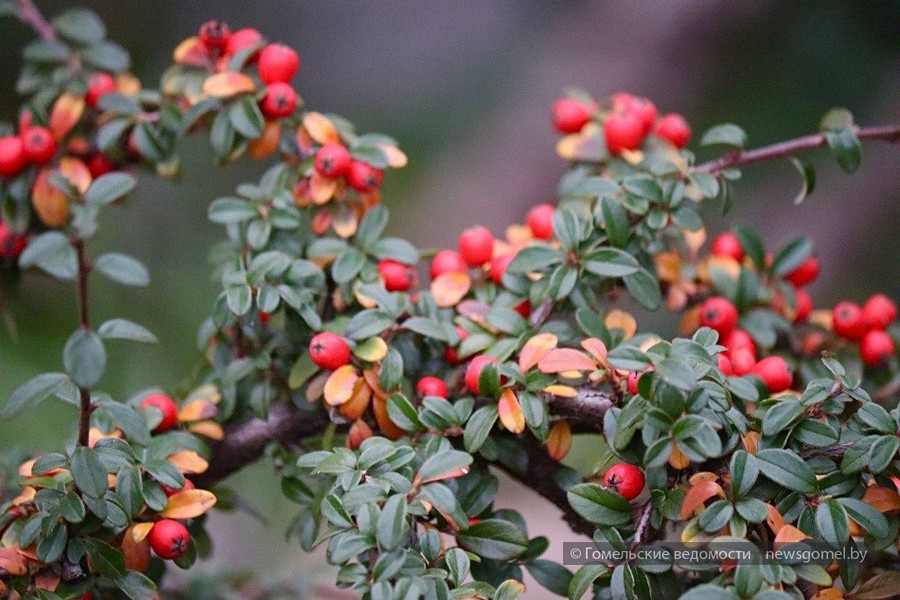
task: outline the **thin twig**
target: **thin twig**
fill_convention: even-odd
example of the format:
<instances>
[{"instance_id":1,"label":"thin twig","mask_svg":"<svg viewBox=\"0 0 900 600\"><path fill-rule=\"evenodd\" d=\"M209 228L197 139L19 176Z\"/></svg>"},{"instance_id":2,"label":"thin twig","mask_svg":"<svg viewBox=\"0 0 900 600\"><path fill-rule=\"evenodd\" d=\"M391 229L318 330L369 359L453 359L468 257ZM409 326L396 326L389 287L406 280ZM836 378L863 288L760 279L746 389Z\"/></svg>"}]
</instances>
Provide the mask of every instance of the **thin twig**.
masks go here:
<instances>
[{"instance_id":1,"label":"thin twig","mask_svg":"<svg viewBox=\"0 0 900 600\"><path fill-rule=\"evenodd\" d=\"M49 41L58 39L54 28L43 16L31 0L17 0L15 15L19 20L28 25L43 39Z\"/></svg>"},{"instance_id":2,"label":"thin twig","mask_svg":"<svg viewBox=\"0 0 900 600\"><path fill-rule=\"evenodd\" d=\"M79 325L84 330L90 330L90 312L88 286L89 275L92 267L87 256L84 240L77 238L73 241L77 259L77 276L76 285L79 314ZM78 443L82 446L89 446L90 425L92 408L91 394L89 389L79 387L80 400L79 413Z\"/></svg>"},{"instance_id":3,"label":"thin twig","mask_svg":"<svg viewBox=\"0 0 900 600\"><path fill-rule=\"evenodd\" d=\"M650 518L652 511L652 502L648 500L642 509L635 532L633 540L630 546L630 550L633 552L637 550L641 545L649 529Z\"/></svg>"},{"instance_id":4,"label":"thin twig","mask_svg":"<svg viewBox=\"0 0 900 600\"><path fill-rule=\"evenodd\" d=\"M727 153L722 157L694 166L692 171L716 174L726 169L785 157L824 146L827 142L825 134L818 133L746 151ZM896 143L900 140L900 125L890 125L860 128L854 130L858 139L876 139Z\"/></svg>"}]
</instances>

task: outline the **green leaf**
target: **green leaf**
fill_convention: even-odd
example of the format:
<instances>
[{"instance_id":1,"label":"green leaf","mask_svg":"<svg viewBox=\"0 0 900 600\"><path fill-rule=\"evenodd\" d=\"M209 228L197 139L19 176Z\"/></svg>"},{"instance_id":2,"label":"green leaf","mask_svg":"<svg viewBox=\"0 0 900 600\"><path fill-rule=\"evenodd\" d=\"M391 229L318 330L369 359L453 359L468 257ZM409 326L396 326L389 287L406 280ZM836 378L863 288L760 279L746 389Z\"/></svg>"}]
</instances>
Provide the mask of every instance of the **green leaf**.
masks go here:
<instances>
[{"instance_id":1,"label":"green leaf","mask_svg":"<svg viewBox=\"0 0 900 600\"><path fill-rule=\"evenodd\" d=\"M378 518L376 530L376 538L381 547L388 550L397 549L408 535L407 510L408 510L406 498L404 494L395 494L386 501Z\"/></svg>"},{"instance_id":2,"label":"green leaf","mask_svg":"<svg viewBox=\"0 0 900 600\"><path fill-rule=\"evenodd\" d=\"M359 226L355 235L355 242L358 247L364 250L369 249L378 239L382 234L388 222L389 216L389 210L383 205L378 205L367 211Z\"/></svg>"},{"instance_id":3,"label":"green leaf","mask_svg":"<svg viewBox=\"0 0 900 600\"><path fill-rule=\"evenodd\" d=\"M111 280L124 285L141 287L149 284L150 280L148 271L144 265L136 259L127 255L118 253L106 253L97 258L95 266L101 273Z\"/></svg>"},{"instance_id":4,"label":"green leaf","mask_svg":"<svg viewBox=\"0 0 900 600\"><path fill-rule=\"evenodd\" d=\"M900 596L900 573L894 570L880 573L863 582L857 590L851 596L853 600L890 600Z\"/></svg>"},{"instance_id":5,"label":"green leaf","mask_svg":"<svg viewBox=\"0 0 900 600\"><path fill-rule=\"evenodd\" d=\"M106 35L106 29L102 20L92 11L81 8L74 8L65 11L52 19L52 23L58 33L65 38L83 44L87 44L103 40Z\"/></svg>"},{"instance_id":6,"label":"green leaf","mask_svg":"<svg viewBox=\"0 0 900 600\"><path fill-rule=\"evenodd\" d=\"M373 145L355 145L350 150L351 157L366 163L378 169L386 169L389 165L389 160L383 149Z\"/></svg>"},{"instance_id":7,"label":"green leaf","mask_svg":"<svg viewBox=\"0 0 900 600\"><path fill-rule=\"evenodd\" d=\"M702 529L708 532L713 533L718 531L724 527L732 517L735 508L729 503L723 500L720 500L715 502L707 508L699 518L699 524Z\"/></svg>"},{"instance_id":8,"label":"green leaf","mask_svg":"<svg viewBox=\"0 0 900 600\"><path fill-rule=\"evenodd\" d=\"M848 128L843 128L838 130L826 131L824 135L833 156L843 170L848 173L854 173L858 168L861 161L861 147L858 138L852 129Z\"/></svg>"},{"instance_id":9,"label":"green leaf","mask_svg":"<svg viewBox=\"0 0 900 600\"><path fill-rule=\"evenodd\" d=\"M244 94L241 98L232 102L228 110L229 119L234 129L249 139L258 139L262 134L264 129L265 123L263 116L252 94Z\"/></svg>"},{"instance_id":10,"label":"green leaf","mask_svg":"<svg viewBox=\"0 0 900 600\"><path fill-rule=\"evenodd\" d=\"M626 246L631 235L631 230L629 225L628 212L619 201L604 196L601 200L601 208L606 234L612 245L622 249Z\"/></svg>"},{"instance_id":11,"label":"green leaf","mask_svg":"<svg viewBox=\"0 0 900 600\"><path fill-rule=\"evenodd\" d=\"M820 131L838 130L854 126L854 119L852 114L847 108L837 107L829 110L823 117L820 122L819 127Z\"/></svg>"},{"instance_id":12,"label":"green leaf","mask_svg":"<svg viewBox=\"0 0 900 600\"><path fill-rule=\"evenodd\" d=\"M637 260L629 254L616 248L602 248L584 257L583 266L589 272L602 277L613 278L624 277L636 273L641 267Z\"/></svg>"},{"instance_id":13,"label":"green leaf","mask_svg":"<svg viewBox=\"0 0 900 600\"><path fill-rule=\"evenodd\" d=\"M55 561L61 557L65 549L66 544L68 541L68 530L66 526L62 525L56 525L49 533L38 542L37 549L38 558L44 562L51 563Z\"/></svg>"},{"instance_id":14,"label":"green leaf","mask_svg":"<svg viewBox=\"0 0 900 600\"><path fill-rule=\"evenodd\" d=\"M759 474L759 466L756 457L742 450L738 450L733 455L730 464L731 479L734 496L739 498L748 494L753 488Z\"/></svg>"},{"instance_id":15,"label":"green leaf","mask_svg":"<svg viewBox=\"0 0 900 600\"><path fill-rule=\"evenodd\" d=\"M811 239L805 237L801 237L794 240L779 252L775 257L772 264L772 270L777 276L782 277L791 273L799 267L804 260L812 254L813 246Z\"/></svg>"},{"instance_id":16,"label":"green leaf","mask_svg":"<svg viewBox=\"0 0 900 600\"><path fill-rule=\"evenodd\" d=\"M0 407L0 420L5 421L28 413L35 409L42 401L62 390L67 384L71 384L71 379L64 373L43 373L35 377L18 387Z\"/></svg>"},{"instance_id":17,"label":"green leaf","mask_svg":"<svg viewBox=\"0 0 900 600\"><path fill-rule=\"evenodd\" d=\"M422 465L418 471L417 478L421 481L425 482L438 479L451 473L459 469L469 466L472 462L472 456L465 452L454 450L442 451L429 457Z\"/></svg>"},{"instance_id":18,"label":"green leaf","mask_svg":"<svg viewBox=\"0 0 900 600\"><path fill-rule=\"evenodd\" d=\"M65 63L69 58L71 54L71 48L66 44L59 41L47 41L41 40L32 42L25 46L23 53L24 59L29 62L42 63Z\"/></svg>"},{"instance_id":19,"label":"green leaf","mask_svg":"<svg viewBox=\"0 0 900 600\"><path fill-rule=\"evenodd\" d=\"M68 237L59 231L50 231L31 239L19 258L19 264L21 268L37 267L54 277L61 280L68 281L74 280L78 272L77 254L72 246Z\"/></svg>"},{"instance_id":20,"label":"green leaf","mask_svg":"<svg viewBox=\"0 0 900 600\"><path fill-rule=\"evenodd\" d=\"M656 310L661 306L662 297L658 279L644 268L628 276L624 277L624 282L629 292L638 304L649 310Z\"/></svg>"},{"instance_id":21,"label":"green leaf","mask_svg":"<svg viewBox=\"0 0 900 600\"><path fill-rule=\"evenodd\" d=\"M104 401L100 405L112 418L115 423L122 431L127 436L130 441L142 446L148 446L151 442L150 431L144 417L132 406L111 401Z\"/></svg>"},{"instance_id":22,"label":"green leaf","mask_svg":"<svg viewBox=\"0 0 900 600\"><path fill-rule=\"evenodd\" d=\"M415 265L419 260L419 252L411 243L406 240L398 238L382 238L372 245L372 254L379 259L391 259L409 265Z\"/></svg>"},{"instance_id":23,"label":"green leaf","mask_svg":"<svg viewBox=\"0 0 900 600\"><path fill-rule=\"evenodd\" d=\"M494 595L494 600L514 600L522 596L525 591L525 585L521 582L515 579L507 579L498 586Z\"/></svg>"},{"instance_id":24,"label":"green leaf","mask_svg":"<svg viewBox=\"0 0 900 600\"><path fill-rule=\"evenodd\" d=\"M115 583L124 594L131 600L154 600L159 597L157 591L155 584L143 574L136 571L128 571L125 577L114 579Z\"/></svg>"},{"instance_id":25,"label":"green leaf","mask_svg":"<svg viewBox=\"0 0 900 600\"><path fill-rule=\"evenodd\" d=\"M526 247L519 251L507 268L507 272L511 274L524 274L530 272L534 272L541 271L551 266L555 266L563 262L563 254L558 250L542 243L537 243Z\"/></svg>"},{"instance_id":26,"label":"green leaf","mask_svg":"<svg viewBox=\"0 0 900 600\"><path fill-rule=\"evenodd\" d=\"M616 369L631 371L642 371L649 367L651 363L650 357L638 347L629 345L620 345L609 351L607 358L608 363Z\"/></svg>"},{"instance_id":27,"label":"green leaf","mask_svg":"<svg viewBox=\"0 0 900 600\"><path fill-rule=\"evenodd\" d=\"M388 398L387 405L388 414L391 419L397 426L406 431L413 432L423 427L418 417L418 412L415 406L403 394L393 394Z\"/></svg>"},{"instance_id":28,"label":"green leaf","mask_svg":"<svg viewBox=\"0 0 900 600\"><path fill-rule=\"evenodd\" d=\"M84 543L88 554L94 566L101 575L115 579L125 576L127 572L124 556L120 550L102 541L92 538L85 538Z\"/></svg>"},{"instance_id":29,"label":"green leaf","mask_svg":"<svg viewBox=\"0 0 900 600\"><path fill-rule=\"evenodd\" d=\"M243 284L228 286L225 291L226 301L229 308L235 315L244 315L249 311L252 305L252 291L249 285Z\"/></svg>"},{"instance_id":30,"label":"green leaf","mask_svg":"<svg viewBox=\"0 0 900 600\"><path fill-rule=\"evenodd\" d=\"M887 538L890 534L890 525L884 515L868 504L860 500L852 498L838 498L837 501L844 509L850 518L866 530L869 534L877 539L882 539Z\"/></svg>"},{"instance_id":31,"label":"green leaf","mask_svg":"<svg viewBox=\"0 0 900 600\"><path fill-rule=\"evenodd\" d=\"M119 73L127 70L130 64L130 57L127 51L123 47L116 43L108 41L102 41L91 46L81 53L85 62L98 69L108 71L114 73Z\"/></svg>"},{"instance_id":32,"label":"green leaf","mask_svg":"<svg viewBox=\"0 0 900 600\"><path fill-rule=\"evenodd\" d=\"M573 579L573 574L567 568L553 561L541 559L537 559L525 565L527 570L535 580L545 588L557 595L565 597Z\"/></svg>"},{"instance_id":33,"label":"green leaf","mask_svg":"<svg viewBox=\"0 0 900 600\"><path fill-rule=\"evenodd\" d=\"M102 499L108 488L107 471L98 457L95 450L80 446L73 450L71 461L71 473L77 487L84 495L96 499Z\"/></svg>"},{"instance_id":34,"label":"green leaf","mask_svg":"<svg viewBox=\"0 0 900 600\"><path fill-rule=\"evenodd\" d=\"M875 440L868 452L868 459L867 468L870 473L879 473L885 470L894 459L900 446L900 439L893 435L881 436Z\"/></svg>"},{"instance_id":35,"label":"green leaf","mask_svg":"<svg viewBox=\"0 0 900 600\"><path fill-rule=\"evenodd\" d=\"M87 203L99 206L107 205L123 197L132 191L136 185L136 179L130 175L119 172L114 172L105 174L93 181L89 188L85 193L84 198Z\"/></svg>"},{"instance_id":36,"label":"green leaf","mask_svg":"<svg viewBox=\"0 0 900 600\"><path fill-rule=\"evenodd\" d=\"M83 502L76 492L70 490L66 495L61 498L59 502L59 507L60 515L67 521L71 523L79 523L86 517L86 510Z\"/></svg>"},{"instance_id":37,"label":"green leaf","mask_svg":"<svg viewBox=\"0 0 900 600\"><path fill-rule=\"evenodd\" d=\"M465 549L482 557L497 560L511 560L518 556L528 549L528 539L524 532L510 522L498 519L486 519L474 524L465 530L458 533L456 537L458 543Z\"/></svg>"},{"instance_id":38,"label":"green leaf","mask_svg":"<svg viewBox=\"0 0 900 600\"><path fill-rule=\"evenodd\" d=\"M470 453L475 453L482 447L494 425L498 417L498 410L496 405L492 404L481 407L475 411L469 419L465 427L464 436L464 445L466 450Z\"/></svg>"},{"instance_id":39,"label":"green leaf","mask_svg":"<svg viewBox=\"0 0 900 600\"><path fill-rule=\"evenodd\" d=\"M568 591L568 598L571 600L578 600L582 598L593 585L594 581L600 577L609 573L609 567L602 564L588 564L580 567L574 575L570 583Z\"/></svg>"},{"instance_id":40,"label":"green leaf","mask_svg":"<svg viewBox=\"0 0 900 600\"><path fill-rule=\"evenodd\" d=\"M358 275L365 265L367 260L365 255L359 250L351 246L347 246L338 256L332 266L331 273L336 283L343 284L350 282Z\"/></svg>"},{"instance_id":41,"label":"green leaf","mask_svg":"<svg viewBox=\"0 0 900 600\"><path fill-rule=\"evenodd\" d=\"M444 558L451 575L454 584L459 585L466 579L470 570L471 561L467 553L458 547L453 547L446 551Z\"/></svg>"},{"instance_id":42,"label":"green leaf","mask_svg":"<svg viewBox=\"0 0 900 600\"><path fill-rule=\"evenodd\" d=\"M728 123L715 126L706 131L702 137L700 143L703 146L720 144L742 148L746 146L747 140L747 136L743 129L734 124Z\"/></svg>"},{"instance_id":43,"label":"green leaf","mask_svg":"<svg viewBox=\"0 0 900 600\"><path fill-rule=\"evenodd\" d=\"M889 435L897 432L897 426L894 420L887 411L881 406L873 402L869 402L862 405L855 415L855 417L877 432L883 434Z\"/></svg>"},{"instance_id":44,"label":"green leaf","mask_svg":"<svg viewBox=\"0 0 900 600\"><path fill-rule=\"evenodd\" d=\"M101 339L96 333L90 330L79 329L71 335L66 344L63 353L63 361L65 369L77 386L90 389L99 381L103 374L106 364L106 353Z\"/></svg>"},{"instance_id":45,"label":"green leaf","mask_svg":"<svg viewBox=\"0 0 900 600\"><path fill-rule=\"evenodd\" d=\"M817 529L824 540L834 546L841 546L849 540L849 527L847 514L842 505L833 499L829 499L820 503L816 510L815 519Z\"/></svg>"},{"instance_id":46,"label":"green leaf","mask_svg":"<svg viewBox=\"0 0 900 600\"><path fill-rule=\"evenodd\" d=\"M767 409L762 422L762 431L765 436L773 436L785 430L801 417L804 409L799 400L795 397L786 397L771 406Z\"/></svg>"},{"instance_id":47,"label":"green leaf","mask_svg":"<svg viewBox=\"0 0 900 600\"><path fill-rule=\"evenodd\" d=\"M795 453L787 450L777 449L766 449L758 452L756 456L761 473L774 482L787 488L802 493L814 493L817 489L816 477L811 467Z\"/></svg>"},{"instance_id":48,"label":"green leaf","mask_svg":"<svg viewBox=\"0 0 900 600\"><path fill-rule=\"evenodd\" d=\"M159 343L154 334L142 326L125 319L112 319L103 323L98 329L99 336L104 339L117 339L134 341L146 343Z\"/></svg>"},{"instance_id":49,"label":"green leaf","mask_svg":"<svg viewBox=\"0 0 900 600\"><path fill-rule=\"evenodd\" d=\"M603 488L594 483L583 483L572 487L567 492L569 503L576 512L590 522L602 525L615 526L625 525L631 521L631 506L622 496L611 490Z\"/></svg>"},{"instance_id":50,"label":"green leaf","mask_svg":"<svg viewBox=\"0 0 900 600\"><path fill-rule=\"evenodd\" d=\"M791 157L791 162L800 174L802 178L802 186L800 191L794 199L794 204L798 205L803 202L808 195L814 190L816 181L816 174L814 168L807 164L797 157Z\"/></svg>"},{"instance_id":51,"label":"green leaf","mask_svg":"<svg viewBox=\"0 0 900 600\"><path fill-rule=\"evenodd\" d=\"M236 197L225 197L214 200L209 206L208 211L208 217L210 221L220 224L231 224L244 222L259 216L259 212L253 206L250 202L244 199Z\"/></svg>"}]
</instances>

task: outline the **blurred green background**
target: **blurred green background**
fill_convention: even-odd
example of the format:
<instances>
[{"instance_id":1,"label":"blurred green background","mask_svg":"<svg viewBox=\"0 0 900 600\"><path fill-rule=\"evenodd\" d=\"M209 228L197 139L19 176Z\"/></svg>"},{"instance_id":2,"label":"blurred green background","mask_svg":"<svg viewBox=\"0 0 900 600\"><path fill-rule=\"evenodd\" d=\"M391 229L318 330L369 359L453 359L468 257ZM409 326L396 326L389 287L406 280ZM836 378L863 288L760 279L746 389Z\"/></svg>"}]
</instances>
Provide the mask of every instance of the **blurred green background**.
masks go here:
<instances>
[{"instance_id":1,"label":"blurred green background","mask_svg":"<svg viewBox=\"0 0 900 600\"><path fill-rule=\"evenodd\" d=\"M295 85L309 106L347 116L363 131L381 131L395 136L410 156L410 166L387 177L384 197L394 216L389 230L426 247L452 246L460 229L481 222L500 235L507 224L522 221L529 206L553 199L556 182L566 166L553 154L556 137L549 123L549 107L565 86L578 86L599 97L622 90L650 96L662 112L683 112L697 134L726 119L744 126L753 147L814 131L822 114L833 105L849 107L861 124L900 122L900 2L736 2L716 1L648 2L528 1L356 2L119 0L115 2L37 2L48 15L73 5L88 5L108 23L109 35L132 51L134 73L154 87L176 44L209 18L225 19L234 29L254 25L269 39L297 47L303 63ZM215 169L203 139L184 143L184 178L174 183L147 175L127 206L108 211L94 252L113 247L141 258L150 268L153 280L148 290L136 291L93 279L94 318L121 316L145 324L160 337L158 347L123 343L112 348L104 388L120 396L154 384L172 390L199 359L193 338L219 287L208 276L206 251L222 232L204 218L208 202L261 173L265 165L246 162ZM801 182L788 162L746 169L735 209L725 218L711 221L712 234L739 222L756 226L768 244L782 244L801 231L815 237L824 273L811 290L818 307L844 296L860 301L877 288L900 297L900 155L896 147L875 141L864 146L863 166L852 176L843 175L823 151L810 158L820 167L817 189L803 206L791 204ZM59 369L62 344L74 325L73 295L69 287L29 273L14 281L5 273L2 283L5 300L20 329L18 340L0 330L0 395L38 372ZM251 565L262 559L275 566L296 564L297 553L284 551L281 527L263 528L240 518L213 520L220 560L233 565ZM34 451L60 447L73 431L72 410L49 404L39 413L0 426L0 448L18 444ZM17 103L12 87L22 48L32 34L8 18L0 23L0 120L14 119ZM235 478L235 485L279 524L292 512L261 465ZM528 492L507 485L503 500L539 517L531 533L553 532L559 525ZM643 321L641 326L673 333L676 320L662 316Z\"/></svg>"}]
</instances>

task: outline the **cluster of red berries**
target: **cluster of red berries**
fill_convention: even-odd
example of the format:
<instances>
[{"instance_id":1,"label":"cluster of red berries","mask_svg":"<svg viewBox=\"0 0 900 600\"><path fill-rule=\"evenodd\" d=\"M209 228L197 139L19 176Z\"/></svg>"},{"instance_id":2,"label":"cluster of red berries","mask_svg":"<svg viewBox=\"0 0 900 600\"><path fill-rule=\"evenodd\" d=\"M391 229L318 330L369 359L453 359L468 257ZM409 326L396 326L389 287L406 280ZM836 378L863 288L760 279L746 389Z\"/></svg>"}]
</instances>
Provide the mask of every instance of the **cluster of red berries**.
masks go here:
<instances>
[{"instance_id":1,"label":"cluster of red berries","mask_svg":"<svg viewBox=\"0 0 900 600\"><path fill-rule=\"evenodd\" d=\"M358 192L367 193L379 188L383 180L383 171L365 162L352 159L349 150L343 145L339 143L330 143L322 146L316 153L314 160L314 168L319 175L331 179L344 177L348 185Z\"/></svg>"},{"instance_id":2,"label":"cluster of red berries","mask_svg":"<svg viewBox=\"0 0 900 600\"><path fill-rule=\"evenodd\" d=\"M603 129L608 151L614 155L639 148L648 134L652 133L678 148L684 147L690 139L691 130L685 119L677 113L672 113L659 117L656 106L648 99L626 93L616 93L612 97L609 109L603 116ZM596 102L570 98L558 99L553 108L554 125L559 132L566 134L578 133L590 121L601 114L600 107Z\"/></svg>"},{"instance_id":3,"label":"cluster of red berries","mask_svg":"<svg viewBox=\"0 0 900 600\"><path fill-rule=\"evenodd\" d=\"M897 305L883 294L877 294L870 297L862 307L850 301L843 301L834 306L832 313L833 330L836 334L845 339L858 342L860 355L865 364L872 367L882 366L889 358L895 355L895 343L886 329L897 317Z\"/></svg>"},{"instance_id":4,"label":"cluster of red berries","mask_svg":"<svg viewBox=\"0 0 900 600\"><path fill-rule=\"evenodd\" d=\"M43 165L51 161L56 154L57 145L50 131L46 128L25 123L18 135L9 135L0 137L0 176L10 178L19 175L29 164L38 165Z\"/></svg>"}]
</instances>

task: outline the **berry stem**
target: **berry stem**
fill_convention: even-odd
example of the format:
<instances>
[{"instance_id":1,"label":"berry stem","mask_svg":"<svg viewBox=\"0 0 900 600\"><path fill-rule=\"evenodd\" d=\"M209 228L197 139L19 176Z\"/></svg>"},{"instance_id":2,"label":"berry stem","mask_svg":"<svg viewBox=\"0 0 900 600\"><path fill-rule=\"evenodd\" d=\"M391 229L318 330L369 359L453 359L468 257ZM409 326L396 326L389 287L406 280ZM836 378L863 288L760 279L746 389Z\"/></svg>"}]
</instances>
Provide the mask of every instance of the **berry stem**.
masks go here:
<instances>
[{"instance_id":1,"label":"berry stem","mask_svg":"<svg viewBox=\"0 0 900 600\"><path fill-rule=\"evenodd\" d=\"M827 143L825 134L819 133L805 136L746 151L732 152L727 153L719 158L693 166L692 171L716 174L726 169L781 158L823 146ZM900 125L888 125L853 129L859 139L869 139L882 140L893 143L900 142Z\"/></svg>"},{"instance_id":2,"label":"berry stem","mask_svg":"<svg viewBox=\"0 0 900 600\"><path fill-rule=\"evenodd\" d=\"M57 35L53 26L47 21L39 10L31 0L17 0L16 5L15 16L21 21L29 26L44 40L50 41L57 39Z\"/></svg>"},{"instance_id":3,"label":"berry stem","mask_svg":"<svg viewBox=\"0 0 900 600\"><path fill-rule=\"evenodd\" d=\"M86 246L84 240L77 238L73 241L77 259L77 276L76 285L80 327L85 330L90 330L90 310L88 288L88 280L91 267L86 252ZM89 446L89 441L91 412L93 408L89 389L79 387L79 394L80 400L79 413L78 444L82 446Z\"/></svg>"}]
</instances>

